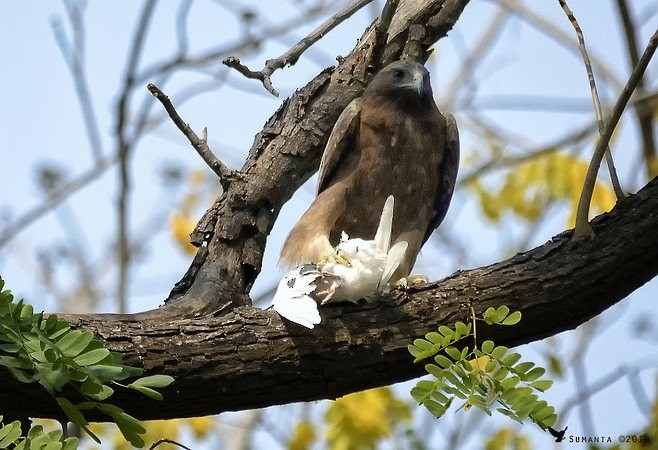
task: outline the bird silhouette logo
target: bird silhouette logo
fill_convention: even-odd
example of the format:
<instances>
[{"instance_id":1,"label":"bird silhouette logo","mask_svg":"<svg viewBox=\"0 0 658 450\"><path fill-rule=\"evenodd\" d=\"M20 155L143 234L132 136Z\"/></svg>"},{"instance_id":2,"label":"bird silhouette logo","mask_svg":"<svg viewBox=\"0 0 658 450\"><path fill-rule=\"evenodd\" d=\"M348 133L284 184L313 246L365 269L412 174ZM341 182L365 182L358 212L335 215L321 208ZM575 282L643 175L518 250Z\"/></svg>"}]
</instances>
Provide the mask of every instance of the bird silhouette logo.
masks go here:
<instances>
[{"instance_id":1,"label":"bird silhouette logo","mask_svg":"<svg viewBox=\"0 0 658 450\"><path fill-rule=\"evenodd\" d=\"M569 427L565 427L562 431L558 431L548 426L548 430L552 436L556 438L554 442L563 442L565 433L568 428Z\"/></svg>"}]
</instances>

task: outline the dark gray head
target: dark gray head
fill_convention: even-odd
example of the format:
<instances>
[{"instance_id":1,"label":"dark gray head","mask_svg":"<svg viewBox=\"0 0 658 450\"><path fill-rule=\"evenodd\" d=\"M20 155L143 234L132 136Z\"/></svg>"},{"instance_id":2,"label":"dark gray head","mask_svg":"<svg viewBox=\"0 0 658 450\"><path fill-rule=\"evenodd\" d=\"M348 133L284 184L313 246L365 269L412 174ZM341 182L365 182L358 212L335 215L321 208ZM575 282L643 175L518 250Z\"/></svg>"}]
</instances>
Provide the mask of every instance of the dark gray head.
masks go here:
<instances>
[{"instance_id":1,"label":"dark gray head","mask_svg":"<svg viewBox=\"0 0 658 450\"><path fill-rule=\"evenodd\" d=\"M401 96L408 98L409 100L411 95L424 100L432 99L432 92L430 82L429 73L424 66L414 61L408 60L396 61L383 68L375 77L366 90L366 93L373 93L390 96L392 99Z\"/></svg>"}]
</instances>

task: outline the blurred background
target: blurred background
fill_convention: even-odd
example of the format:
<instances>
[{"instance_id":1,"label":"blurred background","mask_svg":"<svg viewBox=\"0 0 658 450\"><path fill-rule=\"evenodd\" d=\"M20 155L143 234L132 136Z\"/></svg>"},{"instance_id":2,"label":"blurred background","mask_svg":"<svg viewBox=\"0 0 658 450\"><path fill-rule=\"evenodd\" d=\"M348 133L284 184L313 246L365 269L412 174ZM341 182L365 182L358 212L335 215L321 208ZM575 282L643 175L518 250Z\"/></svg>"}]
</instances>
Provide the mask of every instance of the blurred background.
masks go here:
<instances>
[{"instance_id":1,"label":"blurred background","mask_svg":"<svg viewBox=\"0 0 658 450\"><path fill-rule=\"evenodd\" d=\"M229 167L240 168L257 133L286 97L351 50L366 27L379 15L384 0L372 1L309 49L294 66L276 72L272 79L281 96L275 99L260 84L220 64L231 54L256 71L266 60L280 55L349 2L325 0L227 0L111 2L27 1L3 3L1 18L0 124L3 138L0 150L0 274L10 289L40 310L78 312L134 312L158 307L188 267L194 253L187 236L222 188L145 87L152 81L169 95L183 118L199 133L207 126L211 148ZM456 271L495 262L542 243L574 224L574 211L597 133L589 86L573 29L557 1L472 0L447 38L437 43L428 64L439 109L453 112L460 126L462 155L458 186L447 218L422 251L415 270L437 280ZM619 435L640 436L658 428L658 314L655 309L658 283L654 280L579 329L519 348L524 357L544 365L557 384L543 396L560 414L568 441L559 444L532 424L518 425L502 415L489 417L477 411L449 413L438 421L409 397L411 382L350 395L338 401L288 405L203 418L149 423L147 443L170 437L193 448L246 449L450 449L641 448L626 444L615 448ZM658 22L658 0L573 0L571 5L585 35L604 111L610 110ZM623 189L633 193L658 173L655 117L658 103L655 61L649 68L610 143ZM315 176L284 206L268 242L261 273L251 293L257 306L266 307L282 274L275 265L284 237L313 199ZM593 198L593 215L612 209L616 198L604 167ZM97 425L105 448L127 448L111 426ZM597 444L568 442L569 438L604 436L613 440ZM99 448L88 440L84 448Z\"/></svg>"}]
</instances>

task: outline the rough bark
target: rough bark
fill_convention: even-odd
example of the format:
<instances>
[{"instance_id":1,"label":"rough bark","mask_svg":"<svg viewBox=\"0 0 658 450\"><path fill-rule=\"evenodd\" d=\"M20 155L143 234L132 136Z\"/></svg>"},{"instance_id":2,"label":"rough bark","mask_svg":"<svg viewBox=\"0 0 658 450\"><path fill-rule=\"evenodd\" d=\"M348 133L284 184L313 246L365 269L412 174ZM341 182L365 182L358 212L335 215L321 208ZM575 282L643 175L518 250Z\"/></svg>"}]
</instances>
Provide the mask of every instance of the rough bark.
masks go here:
<instances>
[{"instance_id":1,"label":"rough bark","mask_svg":"<svg viewBox=\"0 0 658 450\"><path fill-rule=\"evenodd\" d=\"M166 373L176 377L175 383L164 391L165 401L156 402L134 393L118 392L116 400L128 411L140 419L159 419L203 415L293 402L333 398L355 391L414 378L422 373L422 365L414 365L405 347L415 338L442 325L469 320L469 306L479 315L488 307L504 304L523 313L523 320L514 327L478 327L478 334L483 339L491 336L496 343L512 346L536 340L576 327L621 300L658 274L658 177L638 193L618 204L612 212L598 217L592 222L596 235L592 241L575 245L570 242L571 231L564 232L543 245L490 266L458 272L443 280L406 293L397 291L374 302L321 307L322 323L311 331L282 319L274 312L241 306L222 316L191 319L137 315L130 316L92 315L67 317L75 326L94 329L112 350L120 352L127 363L144 367L149 374ZM0 403L4 415L16 417L33 416L62 418L59 410L39 386L18 384L5 372L0 372Z\"/></svg>"}]
</instances>

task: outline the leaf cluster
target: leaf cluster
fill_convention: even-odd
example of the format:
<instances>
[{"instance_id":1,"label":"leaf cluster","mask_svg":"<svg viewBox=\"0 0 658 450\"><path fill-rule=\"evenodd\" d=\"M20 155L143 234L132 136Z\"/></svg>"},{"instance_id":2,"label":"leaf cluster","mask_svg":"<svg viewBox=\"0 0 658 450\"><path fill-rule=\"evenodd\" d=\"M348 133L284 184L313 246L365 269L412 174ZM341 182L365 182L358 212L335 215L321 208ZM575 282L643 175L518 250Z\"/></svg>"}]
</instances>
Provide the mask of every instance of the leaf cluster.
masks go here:
<instances>
[{"instance_id":1,"label":"leaf cluster","mask_svg":"<svg viewBox=\"0 0 658 450\"><path fill-rule=\"evenodd\" d=\"M99 340L94 339L91 331L75 330L66 322L53 315L45 317L43 313L35 314L32 307L20 301L16 304L10 291L4 289L4 282L0 277L0 364L8 369L15 379L24 383L39 383L54 398L69 420L82 428L99 443L99 439L86 427L89 423L85 416L86 411L99 410L117 424L123 435L135 447L144 447L143 435L145 431L140 422L119 407L108 402L117 386L135 390L154 399L161 400L163 396L154 389L164 387L173 381L173 377L162 375L143 377L126 384L119 382L142 374L142 369L123 365L119 354L108 351Z\"/></svg>"},{"instance_id":2,"label":"leaf cluster","mask_svg":"<svg viewBox=\"0 0 658 450\"><path fill-rule=\"evenodd\" d=\"M554 408L538 398L537 392L543 392L551 387L553 381L541 378L545 373L545 369L538 367L532 362L523 362L519 353L510 352L506 346L496 346L492 340L486 340L478 347L475 317L472 323L457 322L453 327L440 326L437 332L427 333L424 338L417 339L407 347L417 362L433 357L434 362L425 364L425 369L434 379L421 379L411 391L411 396L438 418L446 412L456 398L462 401L461 409L467 410L475 406L491 416L494 405L497 411L519 422L530 420L544 429L555 424L558 419ZM498 308L489 308L481 319L489 325L514 325L520 321L521 313L517 311L511 313L506 305ZM474 342L474 348L461 345L466 338Z\"/></svg>"},{"instance_id":3,"label":"leaf cluster","mask_svg":"<svg viewBox=\"0 0 658 450\"><path fill-rule=\"evenodd\" d=\"M76 437L70 437L62 440L62 430L54 430L46 433L42 426L38 425L31 428L28 432L26 437L22 437L21 421L14 421L3 426L3 417L0 415L0 448L4 449L10 447L16 450L74 450L78 447L79 439Z\"/></svg>"}]
</instances>

